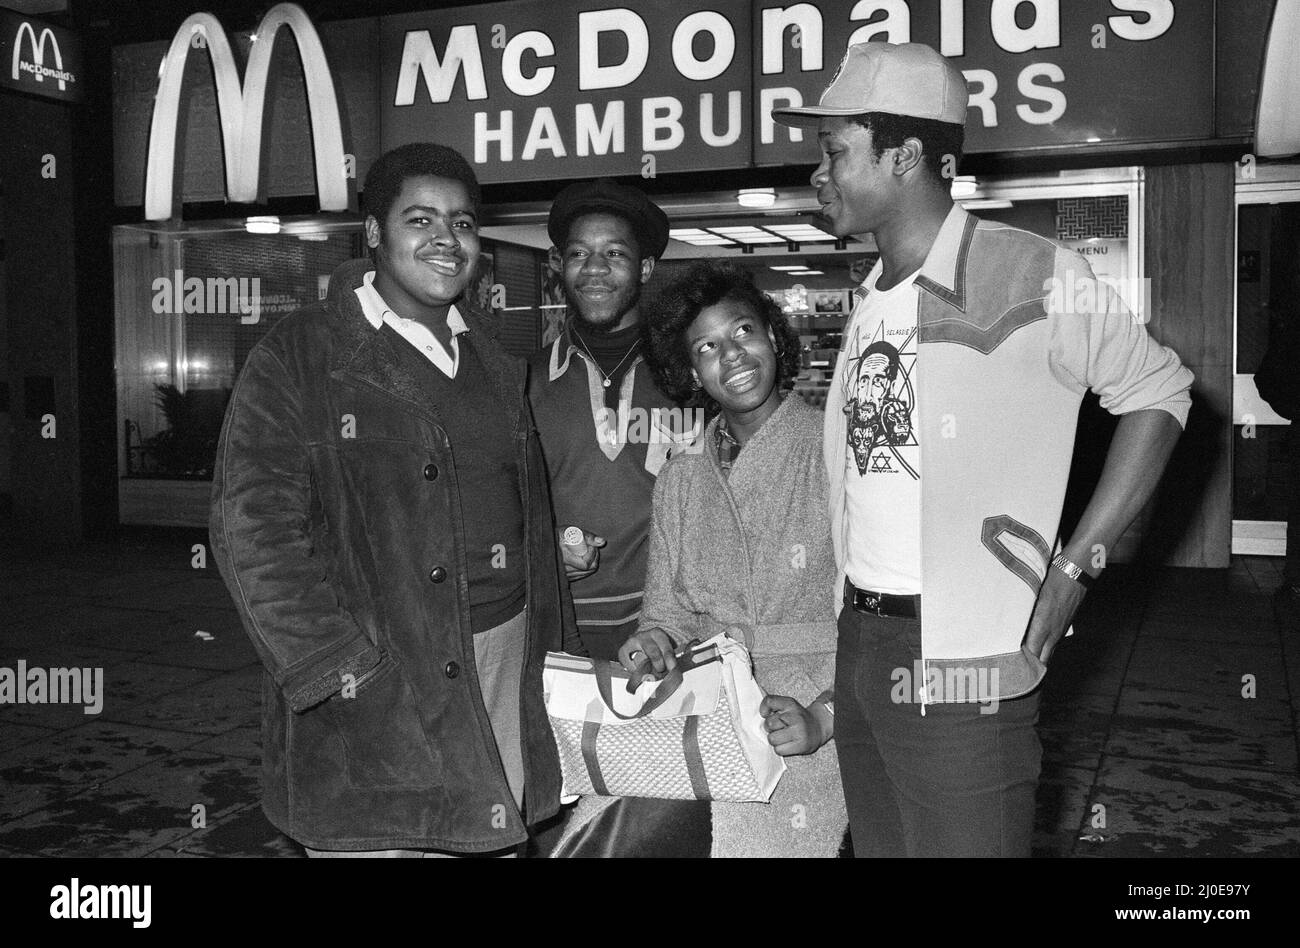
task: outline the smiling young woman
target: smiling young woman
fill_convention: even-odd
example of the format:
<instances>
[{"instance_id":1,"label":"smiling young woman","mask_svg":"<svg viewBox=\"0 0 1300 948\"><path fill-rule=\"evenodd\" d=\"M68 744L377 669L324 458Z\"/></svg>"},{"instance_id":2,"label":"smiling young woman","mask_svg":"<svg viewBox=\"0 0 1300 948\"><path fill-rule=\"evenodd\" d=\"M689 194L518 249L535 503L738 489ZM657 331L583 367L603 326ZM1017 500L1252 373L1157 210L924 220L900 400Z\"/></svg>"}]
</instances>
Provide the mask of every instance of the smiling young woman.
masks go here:
<instances>
[{"instance_id":1,"label":"smiling young woman","mask_svg":"<svg viewBox=\"0 0 1300 948\"><path fill-rule=\"evenodd\" d=\"M798 343L777 306L756 288L747 274L730 264L702 263L664 290L647 319L647 356L665 393L715 416L704 432L701 451L677 455L662 468L656 485L645 596L638 631L619 651L620 660L631 671L633 653L642 652L660 672L673 665L672 651L693 638L707 638L723 630L749 647L757 681L767 694L761 709L770 742L789 768L769 804L713 802L713 856L835 856L848 825L835 754L823 746L834 736L833 684L836 634L832 589L835 576L827 500L828 481L822 458L822 415L799 398L786 396L798 367Z\"/></svg>"}]
</instances>

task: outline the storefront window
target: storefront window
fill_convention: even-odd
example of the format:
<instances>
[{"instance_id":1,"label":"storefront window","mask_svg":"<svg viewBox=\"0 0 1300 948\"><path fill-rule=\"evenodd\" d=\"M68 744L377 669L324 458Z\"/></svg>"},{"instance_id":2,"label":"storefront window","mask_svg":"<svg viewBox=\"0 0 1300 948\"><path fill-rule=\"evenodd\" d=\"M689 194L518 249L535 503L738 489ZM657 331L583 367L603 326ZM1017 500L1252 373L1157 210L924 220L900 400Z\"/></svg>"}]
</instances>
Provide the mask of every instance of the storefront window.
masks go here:
<instances>
[{"instance_id":1,"label":"storefront window","mask_svg":"<svg viewBox=\"0 0 1300 948\"><path fill-rule=\"evenodd\" d=\"M115 282L117 289L117 370L121 476L179 480L210 479L217 437L234 379L253 345L283 316L320 297L334 267L359 253L359 228L252 235L241 229L189 229L177 235L121 226L114 231Z\"/></svg>"},{"instance_id":2,"label":"storefront window","mask_svg":"<svg viewBox=\"0 0 1300 948\"><path fill-rule=\"evenodd\" d=\"M342 263L367 254L360 221L324 223L318 219L284 220L278 233L250 233L244 221L187 224L180 230L141 225L116 227L113 234L116 299L116 356L118 407L119 515L123 523L198 526L205 524L217 442L234 381L253 347L278 320L325 295L331 273ZM526 356L538 347L541 333L539 263L545 256L533 250L485 240L469 297L482 311L498 310L501 343L510 351ZM517 304L500 307L504 298Z\"/></svg>"}]
</instances>

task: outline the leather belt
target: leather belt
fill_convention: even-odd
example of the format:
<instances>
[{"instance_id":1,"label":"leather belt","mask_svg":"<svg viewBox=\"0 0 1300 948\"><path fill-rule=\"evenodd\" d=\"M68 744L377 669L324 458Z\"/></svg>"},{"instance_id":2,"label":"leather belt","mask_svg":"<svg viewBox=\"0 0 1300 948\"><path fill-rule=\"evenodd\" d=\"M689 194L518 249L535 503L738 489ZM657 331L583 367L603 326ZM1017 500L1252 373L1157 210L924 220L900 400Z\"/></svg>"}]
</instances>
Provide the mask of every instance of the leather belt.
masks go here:
<instances>
[{"instance_id":1,"label":"leather belt","mask_svg":"<svg viewBox=\"0 0 1300 948\"><path fill-rule=\"evenodd\" d=\"M858 612L885 617L916 618L920 615L920 595L898 595L874 592L857 588L846 578L844 592L844 604Z\"/></svg>"}]
</instances>

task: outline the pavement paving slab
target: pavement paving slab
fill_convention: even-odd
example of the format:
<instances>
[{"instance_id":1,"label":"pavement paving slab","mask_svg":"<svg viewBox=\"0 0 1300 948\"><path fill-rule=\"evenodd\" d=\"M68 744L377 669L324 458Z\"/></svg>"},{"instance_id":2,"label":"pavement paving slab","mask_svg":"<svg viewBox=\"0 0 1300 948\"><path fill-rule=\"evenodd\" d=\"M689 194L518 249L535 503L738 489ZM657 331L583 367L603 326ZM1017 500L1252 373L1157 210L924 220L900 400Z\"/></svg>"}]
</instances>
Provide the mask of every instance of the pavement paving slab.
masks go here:
<instances>
[{"instance_id":1,"label":"pavement paving slab","mask_svg":"<svg viewBox=\"0 0 1300 948\"><path fill-rule=\"evenodd\" d=\"M128 657L104 669L100 712L94 716L86 715L84 705L70 704L29 704L12 706L1 720L7 723L29 724L48 728L65 729L83 724L97 716L107 720L121 720L120 715L126 710L164 694L191 687L211 678L214 673L209 670L196 670L156 664Z\"/></svg>"},{"instance_id":2,"label":"pavement paving slab","mask_svg":"<svg viewBox=\"0 0 1300 948\"><path fill-rule=\"evenodd\" d=\"M1098 830L1099 842L1080 844L1074 855L1114 857L1238 857L1246 856L1300 857L1300 822L1296 817L1296 802L1300 797L1300 777L1294 773L1266 773L1200 765L1134 760L1106 756L1088 805L1103 804L1106 828Z\"/></svg>"},{"instance_id":3,"label":"pavement paving slab","mask_svg":"<svg viewBox=\"0 0 1300 948\"><path fill-rule=\"evenodd\" d=\"M189 747L203 739L201 734L142 727L110 721L97 721L57 734L47 741L23 744L0 756L0 784L5 790L0 796L0 836L7 821L23 816L66 797L95 788L117 776Z\"/></svg>"},{"instance_id":4,"label":"pavement paving slab","mask_svg":"<svg viewBox=\"0 0 1300 948\"><path fill-rule=\"evenodd\" d=\"M260 705L257 700L233 688L224 676L219 676L117 711L104 713L105 719L123 723L214 736L260 720Z\"/></svg>"},{"instance_id":5,"label":"pavement paving slab","mask_svg":"<svg viewBox=\"0 0 1300 948\"><path fill-rule=\"evenodd\" d=\"M1298 770L1296 740L1288 701L1278 699L1264 700L1176 691L1143 690L1127 691L1121 696L1117 713L1110 726L1103 751L1109 756L1293 773Z\"/></svg>"},{"instance_id":6,"label":"pavement paving slab","mask_svg":"<svg viewBox=\"0 0 1300 948\"><path fill-rule=\"evenodd\" d=\"M1192 640L1176 641L1142 637L1136 644L1128 668L1124 687L1160 691L1183 691L1206 696L1210 698L1240 696L1253 679L1256 698L1286 699L1288 691L1279 648L1275 646Z\"/></svg>"},{"instance_id":7,"label":"pavement paving slab","mask_svg":"<svg viewBox=\"0 0 1300 948\"><path fill-rule=\"evenodd\" d=\"M306 853L301 846L275 828L266 818L258 805L251 805L230 816L215 822L210 822L208 827L194 832L150 853L149 857L249 857L306 858Z\"/></svg>"},{"instance_id":8,"label":"pavement paving slab","mask_svg":"<svg viewBox=\"0 0 1300 948\"><path fill-rule=\"evenodd\" d=\"M141 856L191 833L197 823L218 819L248 805L258 792L257 780L246 760L191 751L165 755L137 769L108 780L87 791L63 798L36 813L0 825L0 844L59 857Z\"/></svg>"}]
</instances>

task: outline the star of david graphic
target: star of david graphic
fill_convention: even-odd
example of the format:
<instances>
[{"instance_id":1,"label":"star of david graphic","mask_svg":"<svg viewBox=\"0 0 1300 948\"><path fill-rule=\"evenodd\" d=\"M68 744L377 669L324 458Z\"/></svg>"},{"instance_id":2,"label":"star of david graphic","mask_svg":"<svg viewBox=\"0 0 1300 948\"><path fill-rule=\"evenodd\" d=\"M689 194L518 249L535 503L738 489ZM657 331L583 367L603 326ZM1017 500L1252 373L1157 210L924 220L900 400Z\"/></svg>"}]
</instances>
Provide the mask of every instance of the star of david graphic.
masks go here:
<instances>
[{"instance_id":1,"label":"star of david graphic","mask_svg":"<svg viewBox=\"0 0 1300 948\"><path fill-rule=\"evenodd\" d=\"M870 470L873 472L887 472L896 473L896 469L891 466L890 457L887 453L881 452L873 456Z\"/></svg>"}]
</instances>

